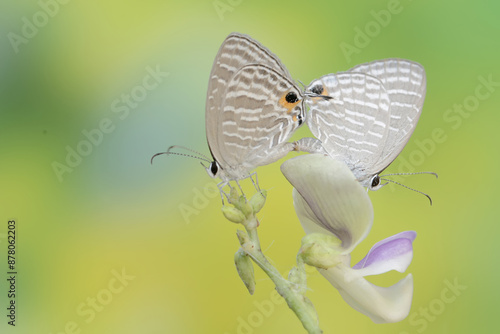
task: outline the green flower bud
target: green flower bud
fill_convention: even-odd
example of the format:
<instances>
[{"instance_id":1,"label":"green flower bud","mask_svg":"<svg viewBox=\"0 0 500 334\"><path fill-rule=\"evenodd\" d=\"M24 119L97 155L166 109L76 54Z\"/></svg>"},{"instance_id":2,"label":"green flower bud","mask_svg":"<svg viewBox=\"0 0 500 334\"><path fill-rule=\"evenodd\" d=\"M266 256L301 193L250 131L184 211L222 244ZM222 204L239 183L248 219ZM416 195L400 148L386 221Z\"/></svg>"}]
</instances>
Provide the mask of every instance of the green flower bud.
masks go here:
<instances>
[{"instance_id":1,"label":"green flower bud","mask_svg":"<svg viewBox=\"0 0 500 334\"><path fill-rule=\"evenodd\" d=\"M240 196L240 197L237 203L233 204L247 217L250 217L253 213L252 207L251 206L246 200L244 197L245 196Z\"/></svg>"},{"instance_id":2,"label":"green flower bud","mask_svg":"<svg viewBox=\"0 0 500 334\"><path fill-rule=\"evenodd\" d=\"M260 192L258 192L254 195L252 197L249 202L249 203L252 208L254 214L259 212L263 207L265 203L267 194L267 190L263 190Z\"/></svg>"},{"instance_id":3,"label":"green flower bud","mask_svg":"<svg viewBox=\"0 0 500 334\"><path fill-rule=\"evenodd\" d=\"M300 251L300 255L304 263L318 268L325 269L333 267L341 262L341 241L337 238L333 236L319 233L313 233L305 236L302 240L302 246Z\"/></svg>"},{"instance_id":4,"label":"green flower bud","mask_svg":"<svg viewBox=\"0 0 500 334\"><path fill-rule=\"evenodd\" d=\"M245 285L250 294L253 295L255 288L255 281L253 264L251 260L247 254L240 248L235 254L234 258L237 271L241 279Z\"/></svg>"},{"instance_id":5,"label":"green flower bud","mask_svg":"<svg viewBox=\"0 0 500 334\"><path fill-rule=\"evenodd\" d=\"M232 203L237 203L239 196L238 192L236 188L232 187L230 190L229 198L229 202Z\"/></svg>"},{"instance_id":6,"label":"green flower bud","mask_svg":"<svg viewBox=\"0 0 500 334\"><path fill-rule=\"evenodd\" d=\"M308 312L313 320L314 319L316 324L320 323L319 322L319 318L314 306L310 300L306 297L305 296L303 297L305 302L307 314Z\"/></svg>"},{"instance_id":7,"label":"green flower bud","mask_svg":"<svg viewBox=\"0 0 500 334\"><path fill-rule=\"evenodd\" d=\"M318 233L310 233L303 237L301 242L303 247L305 244L312 243L319 243L331 248L337 249L340 253L342 250L341 246L342 242L342 241L336 237L330 234Z\"/></svg>"},{"instance_id":8,"label":"green flower bud","mask_svg":"<svg viewBox=\"0 0 500 334\"><path fill-rule=\"evenodd\" d=\"M246 246L247 248L249 244L250 246L251 241L250 238L246 232L241 230L237 230L237 236L239 240L241 246L245 248Z\"/></svg>"},{"instance_id":9,"label":"green flower bud","mask_svg":"<svg viewBox=\"0 0 500 334\"><path fill-rule=\"evenodd\" d=\"M243 224L246 219L245 215L238 209L233 207L226 206L222 206L222 213L224 214L225 218L234 223L236 223Z\"/></svg>"}]
</instances>

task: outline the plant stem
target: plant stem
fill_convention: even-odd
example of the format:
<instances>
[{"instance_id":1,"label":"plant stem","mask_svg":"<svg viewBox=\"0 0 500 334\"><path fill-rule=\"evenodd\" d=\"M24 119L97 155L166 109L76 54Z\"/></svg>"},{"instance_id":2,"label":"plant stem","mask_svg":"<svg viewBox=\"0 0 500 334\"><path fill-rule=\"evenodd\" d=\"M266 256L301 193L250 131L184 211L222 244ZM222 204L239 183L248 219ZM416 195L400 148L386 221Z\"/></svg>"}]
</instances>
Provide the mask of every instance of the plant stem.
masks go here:
<instances>
[{"instance_id":1,"label":"plant stem","mask_svg":"<svg viewBox=\"0 0 500 334\"><path fill-rule=\"evenodd\" d=\"M297 316L309 334L321 334L322 332L315 316L311 312L311 305L307 304L305 298L299 293L293 289L293 284L282 277L278 270L269 262L261 250L259 237L258 236L256 227L254 228L246 228L247 233L252 243L252 247L242 247L243 249L252 259L270 278L274 283L278 292L286 301L289 307ZM257 226L256 221L248 224L243 224L246 226ZM256 220L255 215L248 219Z\"/></svg>"}]
</instances>

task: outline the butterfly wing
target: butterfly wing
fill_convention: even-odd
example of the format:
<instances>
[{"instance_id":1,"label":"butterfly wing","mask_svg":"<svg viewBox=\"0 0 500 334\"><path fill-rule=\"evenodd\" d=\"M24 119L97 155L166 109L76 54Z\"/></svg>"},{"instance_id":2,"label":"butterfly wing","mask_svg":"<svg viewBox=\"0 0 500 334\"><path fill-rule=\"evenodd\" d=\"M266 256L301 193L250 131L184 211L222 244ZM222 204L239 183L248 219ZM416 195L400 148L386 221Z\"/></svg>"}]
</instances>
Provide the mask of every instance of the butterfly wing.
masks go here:
<instances>
[{"instance_id":1,"label":"butterfly wing","mask_svg":"<svg viewBox=\"0 0 500 334\"><path fill-rule=\"evenodd\" d=\"M424 68L418 63L403 59L385 59L359 65L349 70L349 72L357 72L371 75L379 79L383 84L390 98L390 111L389 130L384 143L384 147L380 156L371 168L375 173L379 173L387 167L399 154L403 149L415 129L423 107L426 90L426 77Z\"/></svg>"},{"instance_id":2,"label":"butterfly wing","mask_svg":"<svg viewBox=\"0 0 500 334\"><path fill-rule=\"evenodd\" d=\"M286 144L293 133L302 123L304 116L304 110L302 94L299 88L293 82L274 69L260 64L252 64L244 67L237 72L229 82L218 120L218 145L221 156L222 166L234 168L239 166L248 171L255 167L273 162L282 157L276 154L282 146Z\"/></svg>"},{"instance_id":3,"label":"butterfly wing","mask_svg":"<svg viewBox=\"0 0 500 334\"><path fill-rule=\"evenodd\" d=\"M207 140L213 156L220 159L220 154L217 144L217 134L218 116L221 111L221 106L228 84L231 79L239 69L246 65L257 63L269 66L288 78L290 78L289 72L276 55L271 52L257 41L246 35L236 33L232 33L223 42L215 58L210 75L207 93L206 106L206 128Z\"/></svg>"},{"instance_id":4,"label":"butterfly wing","mask_svg":"<svg viewBox=\"0 0 500 334\"><path fill-rule=\"evenodd\" d=\"M360 181L366 180L370 173L370 167L373 163L374 158L382 155L384 140L387 136L389 126L390 106L389 96L382 82L373 76L361 73L351 73L345 72L326 75L314 81L307 87L307 91L330 96L329 100L317 97L308 99L309 111L307 123L311 131L322 143L327 152L333 157L346 163Z\"/></svg>"}]
</instances>

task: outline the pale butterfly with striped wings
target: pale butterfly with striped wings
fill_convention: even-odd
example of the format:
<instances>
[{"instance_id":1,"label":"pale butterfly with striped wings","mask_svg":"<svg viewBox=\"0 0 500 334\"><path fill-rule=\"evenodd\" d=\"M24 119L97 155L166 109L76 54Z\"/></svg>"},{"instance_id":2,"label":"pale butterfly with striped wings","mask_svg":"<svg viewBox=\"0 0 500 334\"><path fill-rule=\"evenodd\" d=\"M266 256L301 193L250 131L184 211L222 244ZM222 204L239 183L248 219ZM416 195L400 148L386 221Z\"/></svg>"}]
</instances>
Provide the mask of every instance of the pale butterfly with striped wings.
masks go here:
<instances>
[{"instance_id":1,"label":"pale butterfly with striped wings","mask_svg":"<svg viewBox=\"0 0 500 334\"><path fill-rule=\"evenodd\" d=\"M305 119L304 94L291 77L288 71L279 58L258 42L247 35L232 33L223 42L216 56L210 75L206 103L206 130L207 140L213 161L200 153L198 158L210 163L206 170L210 176L220 178L219 188L222 195L222 188L231 181L236 181L251 177L253 169L279 160L292 150L297 150L297 144L287 142L295 130L302 125ZM179 146L172 146L165 152L159 154L171 154L186 155L170 151Z\"/></svg>"},{"instance_id":2,"label":"pale butterfly with striped wings","mask_svg":"<svg viewBox=\"0 0 500 334\"><path fill-rule=\"evenodd\" d=\"M325 150L334 158L345 162L362 185L372 190L378 189L387 183L381 183L380 173L388 167L403 149L415 129L423 107L426 90L426 75L423 67L418 63L402 59L385 59L359 65L345 72L329 74L311 82L305 91L330 96L330 100L311 98L306 102L309 107L307 123L314 136L320 140Z\"/></svg>"}]
</instances>

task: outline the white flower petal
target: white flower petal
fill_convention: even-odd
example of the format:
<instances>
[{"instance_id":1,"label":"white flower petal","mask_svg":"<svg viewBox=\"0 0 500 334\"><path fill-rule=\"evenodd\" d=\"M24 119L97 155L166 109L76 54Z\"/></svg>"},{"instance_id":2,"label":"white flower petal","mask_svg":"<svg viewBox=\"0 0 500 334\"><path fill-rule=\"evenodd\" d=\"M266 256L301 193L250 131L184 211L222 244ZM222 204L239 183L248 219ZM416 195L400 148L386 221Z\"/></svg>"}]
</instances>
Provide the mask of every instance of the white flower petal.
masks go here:
<instances>
[{"instance_id":1,"label":"white flower petal","mask_svg":"<svg viewBox=\"0 0 500 334\"><path fill-rule=\"evenodd\" d=\"M352 268L357 270L362 276L375 275L387 272L393 270L404 272L411 263L413 255L412 243L416 236L416 232L412 231L405 231L385 239L375 244L364 258Z\"/></svg>"},{"instance_id":2,"label":"white flower petal","mask_svg":"<svg viewBox=\"0 0 500 334\"><path fill-rule=\"evenodd\" d=\"M373 208L366 190L361 186L347 166L342 162L337 161L328 156L317 154L309 154L287 160L281 167L283 174L299 193L305 203L301 202L298 196L294 196L298 216L305 229L312 231L311 222L315 222L321 228L331 232L341 240L344 253L350 253L355 246L366 237L373 223Z\"/></svg>"},{"instance_id":3,"label":"white flower petal","mask_svg":"<svg viewBox=\"0 0 500 334\"><path fill-rule=\"evenodd\" d=\"M369 282L364 278L355 270L343 264L340 264L335 267L319 271L334 287L338 289L344 300L353 308L371 318L374 323L391 323L400 321L407 317L410 310L413 293L413 279L411 274L392 286L388 287L379 287Z\"/></svg>"},{"instance_id":4,"label":"white flower petal","mask_svg":"<svg viewBox=\"0 0 500 334\"><path fill-rule=\"evenodd\" d=\"M300 222L306 234L317 233L330 234L332 233L318 224L318 218L314 214L309 206L303 198L294 187L292 193L293 199L293 203L295 210L297 214L300 219Z\"/></svg>"}]
</instances>

